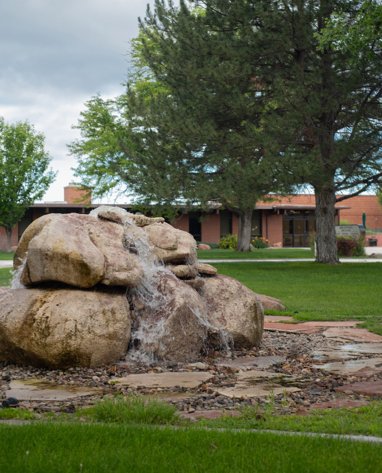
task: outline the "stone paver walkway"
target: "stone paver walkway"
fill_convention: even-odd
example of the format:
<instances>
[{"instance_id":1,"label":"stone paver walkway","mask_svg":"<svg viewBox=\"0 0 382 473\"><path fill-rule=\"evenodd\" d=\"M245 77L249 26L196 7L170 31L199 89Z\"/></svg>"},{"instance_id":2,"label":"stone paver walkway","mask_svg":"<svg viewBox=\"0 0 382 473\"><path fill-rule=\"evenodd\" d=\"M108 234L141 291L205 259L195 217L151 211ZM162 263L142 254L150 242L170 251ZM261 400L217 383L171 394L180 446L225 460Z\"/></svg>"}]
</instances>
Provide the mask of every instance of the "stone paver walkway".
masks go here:
<instances>
[{"instance_id":1,"label":"stone paver walkway","mask_svg":"<svg viewBox=\"0 0 382 473\"><path fill-rule=\"evenodd\" d=\"M299 323L293 323L293 319L286 316L265 316L264 329L270 331L278 331L286 333L305 334L322 333L322 335L339 343L337 347L330 351L316 352L317 358L323 360L336 360L327 363L312 365L319 370L343 376L354 376L365 380L351 383L336 388L337 392L349 395L357 394L374 398L382 397L382 380L378 378L370 380L366 379L375 376L382 376L382 336L357 327L358 321L323 322L314 321ZM350 340L352 343L343 343Z\"/></svg>"}]
</instances>

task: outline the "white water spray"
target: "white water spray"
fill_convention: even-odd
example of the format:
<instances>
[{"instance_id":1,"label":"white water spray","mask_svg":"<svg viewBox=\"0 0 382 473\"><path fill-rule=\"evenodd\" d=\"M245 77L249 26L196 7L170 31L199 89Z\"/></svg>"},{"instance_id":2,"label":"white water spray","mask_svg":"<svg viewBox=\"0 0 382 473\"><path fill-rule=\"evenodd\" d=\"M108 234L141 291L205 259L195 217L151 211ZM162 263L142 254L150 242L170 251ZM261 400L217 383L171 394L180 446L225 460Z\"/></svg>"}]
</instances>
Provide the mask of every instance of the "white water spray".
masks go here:
<instances>
[{"instance_id":1,"label":"white water spray","mask_svg":"<svg viewBox=\"0 0 382 473\"><path fill-rule=\"evenodd\" d=\"M27 259L26 254L21 264L17 269L13 271L13 274L11 282L11 288L14 289L21 289L26 287L21 282L21 276L25 268Z\"/></svg>"}]
</instances>

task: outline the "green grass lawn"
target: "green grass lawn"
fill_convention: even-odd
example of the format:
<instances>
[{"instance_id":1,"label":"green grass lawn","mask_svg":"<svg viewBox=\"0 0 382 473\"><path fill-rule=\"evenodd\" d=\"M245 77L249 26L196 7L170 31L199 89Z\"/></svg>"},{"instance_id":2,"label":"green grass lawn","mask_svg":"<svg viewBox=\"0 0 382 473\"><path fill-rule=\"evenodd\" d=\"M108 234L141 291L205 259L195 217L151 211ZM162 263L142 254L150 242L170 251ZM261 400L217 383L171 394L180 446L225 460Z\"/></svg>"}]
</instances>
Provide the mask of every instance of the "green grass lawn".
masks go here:
<instances>
[{"instance_id":1,"label":"green grass lawn","mask_svg":"<svg viewBox=\"0 0 382 473\"><path fill-rule=\"evenodd\" d=\"M321 265L313 262L275 263L258 263L223 263L215 264L220 273L234 277L256 292L266 294L281 299L287 309L287 313L299 320L342 320L357 319L365 321L366 327L382 335L382 300L380 290L382 283L382 263L349 263L337 265Z\"/></svg>"},{"instance_id":2,"label":"green grass lawn","mask_svg":"<svg viewBox=\"0 0 382 473\"><path fill-rule=\"evenodd\" d=\"M156 429L148 427L129 426L105 424L96 425L64 424L35 424L14 426L0 425L0 470L9 473L79 473L117 472L154 473L185 473L189 472L228 473L250 472L263 473L328 473L377 473L382 472L382 445L371 444L333 439L281 436L267 433L225 432L215 432L190 429L173 430L169 428Z\"/></svg>"},{"instance_id":3,"label":"green grass lawn","mask_svg":"<svg viewBox=\"0 0 382 473\"><path fill-rule=\"evenodd\" d=\"M202 250L198 250L198 258L201 259L278 259L315 258L312 249L286 248L266 248L264 249L256 249L250 252L239 252L234 250L222 249Z\"/></svg>"},{"instance_id":4,"label":"green grass lawn","mask_svg":"<svg viewBox=\"0 0 382 473\"><path fill-rule=\"evenodd\" d=\"M234 428L289 431L298 432L313 432L320 433L361 435L382 437L382 401L375 401L366 406L348 409L321 409L313 410L304 415L291 414L283 415L274 412L272 408L261 411L255 407L249 407L244 409L240 417L223 417L219 419L201 421L201 425L225 428Z\"/></svg>"},{"instance_id":5,"label":"green grass lawn","mask_svg":"<svg viewBox=\"0 0 382 473\"><path fill-rule=\"evenodd\" d=\"M0 260L13 260L14 253L12 252L4 252L0 251Z\"/></svg>"},{"instance_id":6,"label":"green grass lawn","mask_svg":"<svg viewBox=\"0 0 382 473\"><path fill-rule=\"evenodd\" d=\"M12 270L9 268L0 268L0 287L3 286L9 286L12 278Z\"/></svg>"},{"instance_id":7,"label":"green grass lawn","mask_svg":"<svg viewBox=\"0 0 382 473\"><path fill-rule=\"evenodd\" d=\"M284 415L277 412L271 402L264 406L256 405L243 408L239 416L232 417L224 416L218 419L208 420L201 420L194 424L187 420L180 417L174 406L158 400L148 400L136 395L124 396L119 395L113 398L106 397L92 406L80 408L73 414L64 414L54 417L49 413L41 415L23 408L13 409L0 409L0 419L39 420L61 423L65 422L75 423L79 422L126 425L176 425L182 427L198 428L202 427L238 429L277 430L295 432L309 432L345 435L361 435L382 437L382 401L375 401L363 407L348 409L319 409L310 411L303 416L295 414Z\"/></svg>"}]
</instances>

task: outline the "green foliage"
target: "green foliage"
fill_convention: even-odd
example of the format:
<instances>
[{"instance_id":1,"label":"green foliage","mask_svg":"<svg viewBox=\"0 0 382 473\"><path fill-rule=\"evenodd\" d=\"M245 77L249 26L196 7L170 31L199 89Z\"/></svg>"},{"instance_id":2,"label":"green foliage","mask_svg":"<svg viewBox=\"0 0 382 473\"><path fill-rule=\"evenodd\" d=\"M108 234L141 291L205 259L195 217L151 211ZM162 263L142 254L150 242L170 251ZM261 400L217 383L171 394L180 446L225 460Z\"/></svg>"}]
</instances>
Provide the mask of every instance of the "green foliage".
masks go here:
<instances>
[{"instance_id":1,"label":"green foliage","mask_svg":"<svg viewBox=\"0 0 382 473\"><path fill-rule=\"evenodd\" d=\"M296 2L293 0L255 3L264 7L258 31L262 36L264 46L262 56L269 75L262 76L269 85L275 105L268 110L267 130L274 140L269 146L269 152L283 152L285 172L291 173L299 184L311 184L317 197L317 259L321 262L336 262L336 244L333 213L337 195L341 194L338 200L343 200L381 182L382 176L382 104L380 99L382 91L381 28L381 3L377 0L362 2L354 0Z\"/></svg>"},{"instance_id":2,"label":"green foliage","mask_svg":"<svg viewBox=\"0 0 382 473\"><path fill-rule=\"evenodd\" d=\"M237 250L238 244L238 236L235 234L228 234L220 238L219 244L219 248L222 249L226 249Z\"/></svg>"},{"instance_id":3,"label":"green foliage","mask_svg":"<svg viewBox=\"0 0 382 473\"><path fill-rule=\"evenodd\" d=\"M331 48L335 50L349 55L358 61L363 57L367 58L373 62L382 48L382 4L374 0L365 0L360 2L355 21L349 23L348 16L345 11L339 11L334 13L326 23L325 27L317 36L320 49ZM373 44L372 48L368 47ZM357 66L357 62L353 65Z\"/></svg>"},{"instance_id":4,"label":"green foliage","mask_svg":"<svg viewBox=\"0 0 382 473\"><path fill-rule=\"evenodd\" d=\"M53 181L55 176L53 172L49 170L50 157L44 148L44 138L42 134L36 132L30 124L21 122L14 124L8 124L0 117L0 225L6 229L9 243L11 229L22 217L28 207L35 201L41 198Z\"/></svg>"},{"instance_id":5,"label":"green foliage","mask_svg":"<svg viewBox=\"0 0 382 473\"><path fill-rule=\"evenodd\" d=\"M184 2L179 7L170 2L156 2L154 7L140 23L140 31L132 46L135 69L126 86L126 93L111 102L96 98L89 101L78 125L83 136L69 148L79 161L77 174L84 184L93 186L99 195L122 182L123 192L130 192L142 203L153 203L163 207L177 204L207 206L214 200L238 210L241 219L243 211L252 211L257 200L266 193L283 187L287 173L280 174L277 164L278 155L266 153L264 126L261 118L266 107L266 96L258 92L258 84L252 79L259 75L257 63L256 36L251 28L245 28L232 34L225 27L220 18L216 18L201 5ZM106 115L106 139L102 139L105 125L99 120ZM96 136L91 132L95 126L98 130ZM117 139L109 139L109 130Z\"/></svg>"},{"instance_id":6,"label":"green foliage","mask_svg":"<svg viewBox=\"0 0 382 473\"><path fill-rule=\"evenodd\" d=\"M257 237L251 240L251 242L252 246L257 249L262 249L267 248L269 247L269 243L267 239L263 237Z\"/></svg>"},{"instance_id":7,"label":"green foliage","mask_svg":"<svg viewBox=\"0 0 382 473\"><path fill-rule=\"evenodd\" d=\"M126 93L110 102L97 98L89 102L79 124L82 136L70 149L79 159L77 173L84 184L94 186L99 194L122 183L124 192L129 191L141 201L170 207L177 203L205 205L217 200L240 215L241 228L248 228L250 219L243 216L251 212L258 198L271 191L288 191L292 185L312 185L318 197L317 253L319 261L333 262L337 260L333 213L337 193L343 198L357 194L382 181L381 161L382 137L381 85L382 71L380 30L381 6L379 0L349 0L297 2L293 0L256 0L217 0L172 2L158 0L141 21L139 35L133 43L135 70L126 86ZM249 233L242 231L239 237L239 249L249 249ZM244 234L248 241L243 245Z\"/></svg>"},{"instance_id":8,"label":"green foliage","mask_svg":"<svg viewBox=\"0 0 382 473\"><path fill-rule=\"evenodd\" d=\"M113 398L106 398L99 402L91 408L85 408L77 412L79 416L95 420L99 422L116 423L156 424L154 425L165 424L171 424L178 420L178 416L175 407L160 401L152 400L146 400L139 396L132 396L126 397L118 396Z\"/></svg>"}]
</instances>

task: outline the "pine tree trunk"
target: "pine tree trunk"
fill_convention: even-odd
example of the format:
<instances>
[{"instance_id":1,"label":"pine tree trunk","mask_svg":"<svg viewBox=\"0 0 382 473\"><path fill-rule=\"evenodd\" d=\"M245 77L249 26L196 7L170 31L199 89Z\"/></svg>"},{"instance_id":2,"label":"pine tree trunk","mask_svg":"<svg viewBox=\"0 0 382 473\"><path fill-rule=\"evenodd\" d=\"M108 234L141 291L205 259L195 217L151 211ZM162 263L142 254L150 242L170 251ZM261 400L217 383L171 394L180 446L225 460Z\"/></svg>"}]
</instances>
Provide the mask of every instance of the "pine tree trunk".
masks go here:
<instances>
[{"instance_id":1,"label":"pine tree trunk","mask_svg":"<svg viewBox=\"0 0 382 473\"><path fill-rule=\"evenodd\" d=\"M244 252L245 251L250 251L251 238L252 226L252 219L253 209L247 209L239 213L239 224L238 247L238 251Z\"/></svg>"},{"instance_id":2,"label":"pine tree trunk","mask_svg":"<svg viewBox=\"0 0 382 473\"><path fill-rule=\"evenodd\" d=\"M315 188L316 200L316 262L330 264L335 264L339 262L337 252L337 248L335 230L335 209L336 197L334 188L330 187L324 187L320 188Z\"/></svg>"}]
</instances>

